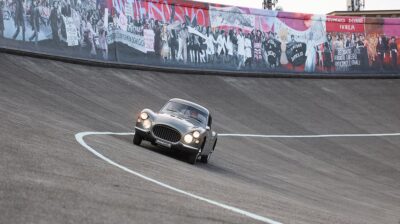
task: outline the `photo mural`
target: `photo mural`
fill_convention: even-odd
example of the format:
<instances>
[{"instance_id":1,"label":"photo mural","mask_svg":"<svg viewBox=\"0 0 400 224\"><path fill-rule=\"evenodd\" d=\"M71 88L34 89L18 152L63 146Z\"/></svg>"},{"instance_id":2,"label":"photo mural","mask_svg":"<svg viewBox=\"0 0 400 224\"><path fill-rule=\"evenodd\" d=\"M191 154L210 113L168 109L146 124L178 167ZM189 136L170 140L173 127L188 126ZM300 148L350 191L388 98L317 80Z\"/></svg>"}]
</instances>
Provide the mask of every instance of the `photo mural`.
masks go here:
<instances>
[{"instance_id":1,"label":"photo mural","mask_svg":"<svg viewBox=\"0 0 400 224\"><path fill-rule=\"evenodd\" d=\"M236 71L253 71L271 73L275 71L291 73L352 73L382 72L399 73L400 19L388 18L343 17L283 12L179 0L0 0L0 47L72 57L132 64L157 65L157 66Z\"/></svg>"}]
</instances>

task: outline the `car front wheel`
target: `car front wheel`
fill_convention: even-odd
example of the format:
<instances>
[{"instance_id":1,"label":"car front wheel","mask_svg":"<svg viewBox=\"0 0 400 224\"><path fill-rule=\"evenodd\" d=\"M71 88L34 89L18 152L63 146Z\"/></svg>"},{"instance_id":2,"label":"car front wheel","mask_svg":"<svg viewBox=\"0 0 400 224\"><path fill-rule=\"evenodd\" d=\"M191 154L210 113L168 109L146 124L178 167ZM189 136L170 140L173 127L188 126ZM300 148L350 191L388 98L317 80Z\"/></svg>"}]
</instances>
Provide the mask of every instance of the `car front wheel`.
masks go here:
<instances>
[{"instance_id":1,"label":"car front wheel","mask_svg":"<svg viewBox=\"0 0 400 224\"><path fill-rule=\"evenodd\" d=\"M208 155L205 155L201 156L201 160L199 160L203 163L207 164L211 157L211 153L212 155L211 151Z\"/></svg>"},{"instance_id":2,"label":"car front wheel","mask_svg":"<svg viewBox=\"0 0 400 224\"><path fill-rule=\"evenodd\" d=\"M137 134L135 134L133 140L133 144L136 145L140 145L142 141L142 137Z\"/></svg>"},{"instance_id":3,"label":"car front wheel","mask_svg":"<svg viewBox=\"0 0 400 224\"><path fill-rule=\"evenodd\" d=\"M201 150L197 150L199 151L197 153L193 153L189 154L188 158L188 162L193 165L197 162L197 160L201 152Z\"/></svg>"}]
</instances>

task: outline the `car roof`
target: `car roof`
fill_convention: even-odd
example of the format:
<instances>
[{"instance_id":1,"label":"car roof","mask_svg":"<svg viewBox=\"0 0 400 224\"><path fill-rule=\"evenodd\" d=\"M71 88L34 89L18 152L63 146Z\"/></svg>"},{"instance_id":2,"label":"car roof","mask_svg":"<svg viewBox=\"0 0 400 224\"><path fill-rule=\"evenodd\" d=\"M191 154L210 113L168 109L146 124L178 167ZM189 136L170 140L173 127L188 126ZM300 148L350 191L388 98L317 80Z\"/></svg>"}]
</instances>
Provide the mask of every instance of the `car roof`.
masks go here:
<instances>
[{"instance_id":1,"label":"car roof","mask_svg":"<svg viewBox=\"0 0 400 224\"><path fill-rule=\"evenodd\" d=\"M200 105L193 102L177 98L172 98L174 99L170 99L169 102L175 102L180 103L191 106L204 112L208 115L210 114L208 110L204 107Z\"/></svg>"}]
</instances>

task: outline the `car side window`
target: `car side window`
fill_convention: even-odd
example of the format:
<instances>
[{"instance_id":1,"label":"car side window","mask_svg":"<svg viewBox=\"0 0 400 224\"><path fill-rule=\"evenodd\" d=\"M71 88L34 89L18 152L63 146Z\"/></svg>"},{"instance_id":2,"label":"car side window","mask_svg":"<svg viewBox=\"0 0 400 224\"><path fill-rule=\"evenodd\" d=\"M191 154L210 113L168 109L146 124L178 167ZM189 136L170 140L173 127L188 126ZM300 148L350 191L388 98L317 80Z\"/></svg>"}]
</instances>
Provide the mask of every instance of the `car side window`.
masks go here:
<instances>
[{"instance_id":1,"label":"car side window","mask_svg":"<svg viewBox=\"0 0 400 224\"><path fill-rule=\"evenodd\" d=\"M208 125L211 129L212 122L212 118L211 115L209 115L208 121Z\"/></svg>"}]
</instances>

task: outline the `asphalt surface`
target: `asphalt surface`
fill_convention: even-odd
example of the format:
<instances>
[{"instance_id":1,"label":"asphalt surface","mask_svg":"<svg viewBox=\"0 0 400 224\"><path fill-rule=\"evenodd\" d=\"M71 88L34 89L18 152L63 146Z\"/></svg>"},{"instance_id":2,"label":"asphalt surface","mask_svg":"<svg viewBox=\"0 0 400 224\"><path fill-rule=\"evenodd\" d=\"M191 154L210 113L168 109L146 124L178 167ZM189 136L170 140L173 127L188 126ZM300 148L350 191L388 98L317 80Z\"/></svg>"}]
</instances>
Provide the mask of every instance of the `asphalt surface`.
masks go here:
<instances>
[{"instance_id":1,"label":"asphalt surface","mask_svg":"<svg viewBox=\"0 0 400 224\"><path fill-rule=\"evenodd\" d=\"M119 169L94 156L75 140L75 134L84 131L131 132L136 115L143 108L158 110L168 99L178 97L197 102L209 108L213 114L214 128L220 133L304 135L311 134L351 134L400 132L400 80L347 80L242 78L176 74L120 69L102 68L6 54L1 53L0 59L0 223L259 223L252 219L169 190ZM85 142L108 158L135 171L188 192L239 208L283 223L398 224L400 220L400 137L374 137L295 139L261 139L245 137L220 137L210 164L189 165L182 156L144 144L144 148L132 145L132 136L86 136Z\"/></svg>"}]
</instances>

